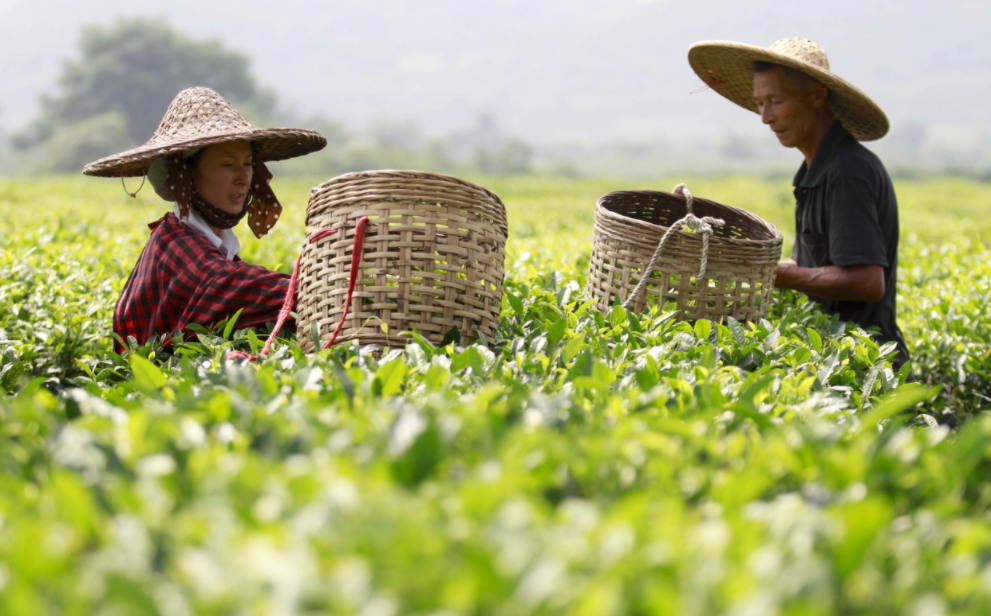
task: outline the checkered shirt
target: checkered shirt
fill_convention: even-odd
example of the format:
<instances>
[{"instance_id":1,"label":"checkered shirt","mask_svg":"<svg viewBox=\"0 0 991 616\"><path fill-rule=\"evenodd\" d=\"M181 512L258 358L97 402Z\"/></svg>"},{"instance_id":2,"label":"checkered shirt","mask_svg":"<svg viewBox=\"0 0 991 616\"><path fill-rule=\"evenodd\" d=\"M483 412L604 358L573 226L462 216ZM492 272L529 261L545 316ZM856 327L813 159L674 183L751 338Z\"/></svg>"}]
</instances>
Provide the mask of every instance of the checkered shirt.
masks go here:
<instances>
[{"instance_id":1,"label":"checkered shirt","mask_svg":"<svg viewBox=\"0 0 991 616\"><path fill-rule=\"evenodd\" d=\"M236 256L230 261L200 233L181 222L172 212L150 226L152 233L118 300L113 317L113 331L126 341L132 335L141 345L156 335L170 335L184 330L189 323L208 326L225 319L242 309L235 326L239 329L275 321L282 305L289 285L289 276L246 263ZM115 340L115 351L122 352L120 344ZM186 331L187 338L193 333Z\"/></svg>"}]
</instances>

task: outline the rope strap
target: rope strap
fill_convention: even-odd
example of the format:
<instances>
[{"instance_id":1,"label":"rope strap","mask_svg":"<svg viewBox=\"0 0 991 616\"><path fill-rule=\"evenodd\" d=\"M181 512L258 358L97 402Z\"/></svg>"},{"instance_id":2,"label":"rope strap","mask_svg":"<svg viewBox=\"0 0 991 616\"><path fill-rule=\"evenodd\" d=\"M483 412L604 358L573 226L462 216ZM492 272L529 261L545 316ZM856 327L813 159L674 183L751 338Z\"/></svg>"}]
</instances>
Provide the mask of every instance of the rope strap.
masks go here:
<instances>
[{"instance_id":1,"label":"rope strap","mask_svg":"<svg viewBox=\"0 0 991 616\"><path fill-rule=\"evenodd\" d=\"M631 305L644 289L669 238L674 232L686 227L697 233L701 233L703 245L700 270L696 279L701 282L704 278L707 267L709 240L713 232L713 226L721 227L725 224L724 220L707 216L698 219L692 212L693 198L685 183L680 183L673 189L672 194L684 196L686 200L686 216L678 220L671 225L660 241L632 294L623 302L622 306L625 310Z\"/></svg>"},{"instance_id":2,"label":"rope strap","mask_svg":"<svg viewBox=\"0 0 991 616\"><path fill-rule=\"evenodd\" d=\"M288 318L293 306L298 285L299 272L303 253L302 250L294 266L288 289L273 329L258 356L239 351L232 351L227 354L227 359L247 359L251 361L257 361L258 357L269 353L277 335ZM331 336L321 348L326 349L333 345L339 333L342 329L349 313L352 297L356 284L361 262L364 238L368 220L368 216L362 216L358 221L356 227L352 255L348 289L341 319ZM307 243L314 243L336 232L338 229L322 229L308 239Z\"/></svg>"},{"instance_id":3,"label":"rope strap","mask_svg":"<svg viewBox=\"0 0 991 616\"><path fill-rule=\"evenodd\" d=\"M141 184L133 193L127 190L123 174L120 178L125 193L132 198L136 198L137 194L143 187L148 174L142 176Z\"/></svg>"}]
</instances>

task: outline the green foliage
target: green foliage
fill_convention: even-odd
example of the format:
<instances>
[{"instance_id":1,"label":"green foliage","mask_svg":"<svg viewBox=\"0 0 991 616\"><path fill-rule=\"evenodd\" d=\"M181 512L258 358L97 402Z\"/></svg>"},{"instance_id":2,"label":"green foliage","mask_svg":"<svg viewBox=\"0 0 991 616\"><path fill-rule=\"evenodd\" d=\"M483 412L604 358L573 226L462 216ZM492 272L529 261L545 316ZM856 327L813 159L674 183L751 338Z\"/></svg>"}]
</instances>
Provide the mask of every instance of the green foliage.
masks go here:
<instances>
[{"instance_id":1,"label":"green foliage","mask_svg":"<svg viewBox=\"0 0 991 616\"><path fill-rule=\"evenodd\" d=\"M288 338L257 364L224 360L229 349L256 351L265 332L232 329L233 316L165 354L159 341L112 354L109 333L112 305L161 207L145 192L134 204L113 183L72 179L0 183L0 233L12 240L0 250L0 384L9 394L0 398L0 614L340 613L345 614L770 614L987 613L991 606L991 534L988 530L991 419L986 415L988 323L987 225L978 210L971 226L939 225L946 185L899 184L905 229L900 314L922 384L890 370L890 351L793 293L779 293L767 321L680 323L666 311L596 313L581 298L595 198L620 184L600 179L566 183L536 178L480 179L508 202L511 231L500 336L493 346L434 346L413 335L407 348L375 354L354 345L306 355ZM286 207L282 223L262 242L243 237L245 259L287 271L301 245L308 182L295 180L275 185ZM693 180L692 191L752 209L790 232L786 187L741 178ZM978 184L958 184L952 190L973 195L959 216L985 206Z\"/></svg>"},{"instance_id":2,"label":"green foliage","mask_svg":"<svg viewBox=\"0 0 991 616\"><path fill-rule=\"evenodd\" d=\"M160 20L125 19L110 27L93 26L83 30L80 42L80 58L64 63L57 95L42 98L42 114L28 129L14 139L21 150L34 150L43 169L50 171L78 171L84 164L146 141L157 127L168 105L178 92L187 87L202 86L213 88L249 116L266 116L272 112L275 102L274 95L259 88L250 72L248 56L227 49L217 41L196 41L182 35Z\"/></svg>"},{"instance_id":3,"label":"green foliage","mask_svg":"<svg viewBox=\"0 0 991 616\"><path fill-rule=\"evenodd\" d=\"M490 174L523 174L531 171L531 162L533 155L533 149L524 142L517 140L508 140L505 144L501 144L498 148L477 148L475 152L475 164L480 172Z\"/></svg>"},{"instance_id":4,"label":"green foliage","mask_svg":"<svg viewBox=\"0 0 991 616\"><path fill-rule=\"evenodd\" d=\"M909 263L927 263L928 267L911 267L903 278L912 290L911 299L913 307L905 321L906 334L914 336L913 360L924 379L943 384L943 391L935 407L938 412L950 411L965 417L978 409L991 408L991 286L991 245L985 237L981 238L970 237L933 246L914 246L909 253Z\"/></svg>"},{"instance_id":5,"label":"green foliage","mask_svg":"<svg viewBox=\"0 0 991 616\"><path fill-rule=\"evenodd\" d=\"M533 149L526 144L505 134L493 118L485 116L476 119L475 124L442 137L425 135L415 123L379 120L360 130L347 130L339 123L317 116L306 118L286 118L285 122L316 130L328 139L328 147L308 156L277 163L275 167L283 173L298 174L335 174L372 169L403 168L408 169L428 169L441 172L460 174L471 172L506 175L528 173L532 171Z\"/></svg>"},{"instance_id":6,"label":"green foliage","mask_svg":"<svg viewBox=\"0 0 991 616\"><path fill-rule=\"evenodd\" d=\"M83 165L113 153L127 150L135 144L128 131L128 118L120 112L113 111L86 118L74 123L61 126L52 136L41 143L28 154L29 160L22 163L23 167L36 171L79 171Z\"/></svg>"}]
</instances>

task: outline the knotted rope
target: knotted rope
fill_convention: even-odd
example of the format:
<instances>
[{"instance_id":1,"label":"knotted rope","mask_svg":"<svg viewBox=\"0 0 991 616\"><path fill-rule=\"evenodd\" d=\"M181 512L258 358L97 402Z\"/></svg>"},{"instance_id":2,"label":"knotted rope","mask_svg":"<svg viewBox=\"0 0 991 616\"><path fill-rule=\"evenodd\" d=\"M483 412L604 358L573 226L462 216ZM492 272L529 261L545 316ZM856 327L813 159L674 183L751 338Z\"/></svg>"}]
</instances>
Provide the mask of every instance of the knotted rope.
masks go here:
<instances>
[{"instance_id":1,"label":"knotted rope","mask_svg":"<svg viewBox=\"0 0 991 616\"><path fill-rule=\"evenodd\" d=\"M685 183L679 183L671 193L685 197L687 214L671 225L660 241L636 287L630 296L623 302L622 306L625 310L634 302L646 285L664 248L667 241L673 233L685 227L702 235L703 246L700 271L696 279L701 282L705 275L708 258L709 240L713 232L713 226L722 227L725 223L723 219L708 217L697 218L692 212L693 198Z\"/></svg>"},{"instance_id":2,"label":"knotted rope","mask_svg":"<svg viewBox=\"0 0 991 616\"><path fill-rule=\"evenodd\" d=\"M141 184L139 186L133 193L128 191L124 180L123 174L120 179L125 193L132 198L136 198L138 192L144 187L145 181L147 177L147 173L142 176Z\"/></svg>"}]
</instances>

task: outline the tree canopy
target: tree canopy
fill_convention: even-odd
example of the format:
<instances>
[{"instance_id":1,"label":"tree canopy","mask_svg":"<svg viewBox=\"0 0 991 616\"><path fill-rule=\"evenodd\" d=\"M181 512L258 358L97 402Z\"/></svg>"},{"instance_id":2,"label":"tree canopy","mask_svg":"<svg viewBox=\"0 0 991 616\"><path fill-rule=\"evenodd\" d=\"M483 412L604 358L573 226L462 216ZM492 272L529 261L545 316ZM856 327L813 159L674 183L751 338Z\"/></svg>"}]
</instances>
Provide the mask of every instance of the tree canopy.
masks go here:
<instances>
[{"instance_id":1,"label":"tree canopy","mask_svg":"<svg viewBox=\"0 0 991 616\"><path fill-rule=\"evenodd\" d=\"M275 94L258 86L250 70L250 59L243 53L226 48L216 40L199 41L188 38L161 21L145 19L126 19L108 27L86 27L81 35L79 59L65 61L56 93L42 97L42 114L14 140L19 149L34 151L41 165L52 171L77 170L93 158L94 149L107 149L97 155L106 155L143 143L152 135L169 104L178 92L187 87L206 86L217 91L251 119L261 121L274 110ZM117 114L112 131L107 132L108 114ZM73 135L72 139L62 138L64 132Z\"/></svg>"}]
</instances>

